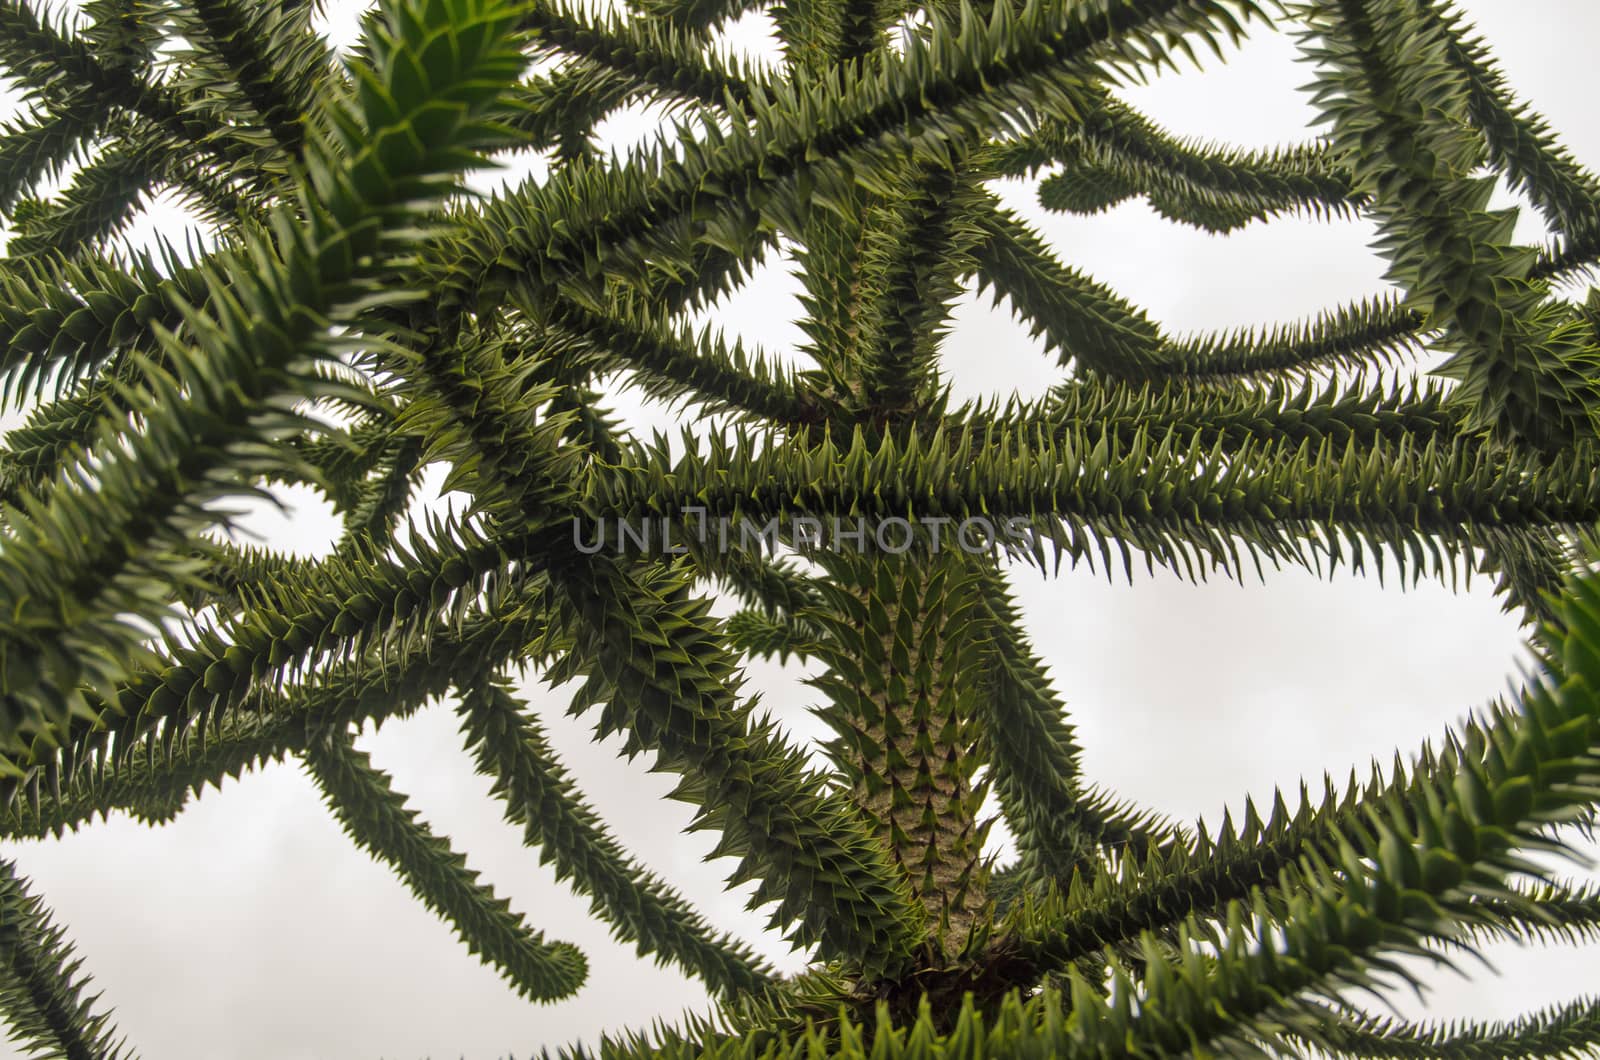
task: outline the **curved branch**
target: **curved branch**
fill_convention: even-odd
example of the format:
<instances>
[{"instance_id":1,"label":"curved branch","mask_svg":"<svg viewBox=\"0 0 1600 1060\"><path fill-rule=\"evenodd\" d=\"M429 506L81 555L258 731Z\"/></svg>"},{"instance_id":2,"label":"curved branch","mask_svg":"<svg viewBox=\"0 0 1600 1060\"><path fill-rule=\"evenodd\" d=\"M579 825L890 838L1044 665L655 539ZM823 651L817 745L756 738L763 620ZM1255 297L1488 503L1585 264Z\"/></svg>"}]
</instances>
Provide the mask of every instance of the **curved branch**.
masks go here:
<instances>
[{"instance_id":1,"label":"curved branch","mask_svg":"<svg viewBox=\"0 0 1600 1060\"><path fill-rule=\"evenodd\" d=\"M447 840L436 837L404 804L406 798L393 790L387 775L371 766L368 755L353 748L347 733L335 729L309 741L301 755L347 833L365 850L388 863L418 898L451 923L471 952L496 965L519 994L531 1000L548 1001L576 994L587 976L587 962L581 952L567 942L545 942L542 933L531 932L521 918L464 864L465 859L451 850Z\"/></svg>"},{"instance_id":2,"label":"curved branch","mask_svg":"<svg viewBox=\"0 0 1600 1060\"><path fill-rule=\"evenodd\" d=\"M460 710L463 726L480 772L496 778L496 789L505 802L507 820L523 828L525 845L540 848L541 862L554 864L558 879L570 879L575 890L590 897L593 910L609 923L616 938L637 943L638 953L669 958L722 994L760 992L772 983L772 972L739 941L715 933L679 894L629 858L581 798L537 726L500 685L479 681L464 690Z\"/></svg>"}]
</instances>

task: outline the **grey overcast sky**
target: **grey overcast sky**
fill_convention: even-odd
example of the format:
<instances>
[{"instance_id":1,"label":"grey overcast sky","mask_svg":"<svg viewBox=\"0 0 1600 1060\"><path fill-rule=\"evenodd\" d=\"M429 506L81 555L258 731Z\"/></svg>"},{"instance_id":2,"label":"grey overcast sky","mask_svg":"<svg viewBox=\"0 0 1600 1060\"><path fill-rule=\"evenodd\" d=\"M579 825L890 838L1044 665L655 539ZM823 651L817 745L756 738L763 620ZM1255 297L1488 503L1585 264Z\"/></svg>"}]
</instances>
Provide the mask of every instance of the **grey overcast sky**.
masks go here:
<instances>
[{"instance_id":1,"label":"grey overcast sky","mask_svg":"<svg viewBox=\"0 0 1600 1060\"><path fill-rule=\"evenodd\" d=\"M576 941L591 957L590 982L576 998L541 1008L521 1002L395 879L347 841L296 764L273 765L197 800L173 823L151 830L119 816L56 841L3 844L67 927L121 1029L144 1056L166 1060L318 1060L525 1057L529 1052L705 1006L702 989L620 947L520 841L464 754L448 704L360 739L429 821L549 936ZM1409 751L1505 687L1522 657L1522 635L1480 578L1460 592L1432 582L1406 589L1342 573L1328 581L1298 571L1270 572L1265 584L1187 584L1168 576L1136 576L1133 586L1082 570L1046 580L1025 569L1016 578L1030 629L1074 715L1091 780L1139 803L1189 821L1273 792ZM999 188L1069 260L1143 304L1172 330L1200 330L1285 321L1385 289L1368 224L1279 219L1219 240L1163 221L1137 201L1090 219L1044 214L1022 183ZM681 834L690 810L663 798L670 783L616 757L619 743L591 744L585 724L565 718L566 696L527 680L523 685L569 765L621 839L665 878L699 900L709 919L754 941L786 969L799 964L720 881L731 865L701 862L711 837ZM1489 38L1514 88L1544 113L1582 162L1600 169L1600 76L1594 64L1600 9L1592 0L1460 0ZM1177 133L1257 147L1307 138L1310 111L1296 87L1310 79L1287 37L1259 31L1229 60L1124 91L1125 97ZM1498 975L1480 969L1471 982L1439 974L1425 1003L1399 998L1407 1016L1498 1018L1568 998L1600 982L1600 955L1563 947L1537 951L1491 949ZM957 396L1043 392L1058 370L1006 313L971 295L961 304L944 363ZM797 284L780 261L710 314L731 332L779 353L794 350ZM271 543L312 555L327 549L336 524L316 497L296 494L288 517L263 512L252 524ZM754 666L753 686L798 739L816 736L800 667ZM178 233L184 217L162 200L132 237ZM648 115L627 114L606 123L612 143L630 143L652 128ZM678 417L620 394L617 404L643 426L672 426ZM731 48L761 50L765 21L748 17L729 33ZM329 30L347 39L361 6L330 1ZM1538 236L1537 218L1525 217L1524 234ZM527 159L512 173L539 173Z\"/></svg>"}]
</instances>

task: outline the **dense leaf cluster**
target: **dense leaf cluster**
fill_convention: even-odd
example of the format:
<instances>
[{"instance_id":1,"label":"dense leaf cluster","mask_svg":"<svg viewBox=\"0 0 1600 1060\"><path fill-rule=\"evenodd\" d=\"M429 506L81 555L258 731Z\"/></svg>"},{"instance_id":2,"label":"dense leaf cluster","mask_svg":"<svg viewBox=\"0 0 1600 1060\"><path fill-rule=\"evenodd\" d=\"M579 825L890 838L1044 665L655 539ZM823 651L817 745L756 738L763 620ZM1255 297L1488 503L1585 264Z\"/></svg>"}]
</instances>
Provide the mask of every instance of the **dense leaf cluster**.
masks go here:
<instances>
[{"instance_id":1,"label":"dense leaf cluster","mask_svg":"<svg viewBox=\"0 0 1600 1060\"><path fill-rule=\"evenodd\" d=\"M566 0L382 0L346 55L327 46L302 0L90 0L68 21L0 0L0 68L26 90L25 111L0 129L0 405L26 414L0 454L0 837L59 835L120 811L161 824L203 792L286 756L303 762L342 825L529 1000L560 999L583 985L587 959L508 907L353 744L359 730L447 698L508 819L622 940L707 982L720 1007L700 1025L602 1042L601 1057L968 1057L1177 1055L1568 1056L1600 1049L1600 1013L1588 999L1499 1025L1414 1026L1362 1013L1349 998L1408 977L1399 955L1445 959L1486 940L1600 937L1600 894L1547 877L1528 854L1560 850L1600 803L1600 576L1575 560L1600 516L1600 295L1573 305L1556 288L1600 262L1600 185L1517 98L1447 0L936 0L923 6L862 0L642 0L603 16ZM1026 636L1008 577L1065 563L1238 578L1287 564L1436 578L1487 572L1531 627L1541 662L1518 693L1370 778L1244 810L1215 829L1178 827L1091 785L1064 704ZM1178 337L1056 252L993 194L993 180L1036 177L1043 207L1088 214L1138 196L1170 220L1219 233L1287 214L1375 219L1396 295L1232 333ZM575 693L571 709L669 774L771 921L813 963L785 978L627 854L579 792L508 678L523 668ZM1178 138L1117 98L1117 83L1274 28L1298 34L1326 130L1297 147L1252 153ZM0 862L0 1005L17 1039L43 1055L125 1056L60 930L9 863ZM1039 401L953 406L939 361L953 305L970 288L993 291L1060 360L1062 381ZM686 322L780 252L797 261L806 315L803 369ZM289 484L320 490L344 519L333 554L317 561L225 542L227 502ZM741 663L766 655L812 661L825 769L756 708ZM605 407L617 379L716 424L677 440L634 438ZM145 203L172 194L209 225L206 247L132 252L121 237ZM648 101L675 115L660 143L606 158L594 130L619 107ZM758 69L720 56L717 27L759 9L774 22L783 64ZM547 151L551 173L487 198L466 193L463 175L512 150ZM423 469L441 463L472 505L460 518L410 517ZM1546 247L1513 243L1514 212L1487 206L1497 176L1527 197L1551 231ZM1012 865L984 857L990 795L1019 845ZM1450 355L1435 380L1395 381L1426 350ZM725 547L728 523L757 528L757 548ZM728 619L712 611L712 586L740 603Z\"/></svg>"}]
</instances>

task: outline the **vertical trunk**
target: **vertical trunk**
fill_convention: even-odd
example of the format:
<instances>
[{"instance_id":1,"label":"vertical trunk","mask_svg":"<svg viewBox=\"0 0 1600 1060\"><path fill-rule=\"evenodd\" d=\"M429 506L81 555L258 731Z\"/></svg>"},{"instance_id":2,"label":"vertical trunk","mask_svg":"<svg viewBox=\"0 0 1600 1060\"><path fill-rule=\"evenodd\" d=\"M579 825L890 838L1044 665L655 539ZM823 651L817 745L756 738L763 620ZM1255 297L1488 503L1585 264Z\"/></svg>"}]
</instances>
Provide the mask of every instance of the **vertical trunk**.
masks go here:
<instances>
[{"instance_id":1,"label":"vertical trunk","mask_svg":"<svg viewBox=\"0 0 1600 1060\"><path fill-rule=\"evenodd\" d=\"M946 532L938 549L925 526L884 526L886 550L870 526L857 546L812 557L828 568L827 607L807 617L834 634L822 652L831 670L815 682L831 701L818 712L838 734L828 749L865 816L872 822L924 910L931 963L959 956L988 905L982 850L987 827L978 817L985 791L975 777L980 763L980 645L974 633L981 559L959 552ZM918 432L941 416L947 394L938 373L937 350L970 257L971 236L960 222L963 180L932 167L908 166L891 181L897 193L859 190L851 218L830 216L808 234L802 259L811 353L819 362L815 379L839 414L835 429L851 426L872 435Z\"/></svg>"},{"instance_id":2,"label":"vertical trunk","mask_svg":"<svg viewBox=\"0 0 1600 1060\"><path fill-rule=\"evenodd\" d=\"M828 611L814 617L836 635L831 672L815 681L832 701L819 711L838 734L828 750L850 781L853 798L878 829L927 914L928 941L935 952L950 958L960 953L987 901L982 851L987 825L978 818L985 787L978 780L977 647L969 631L976 599L973 561L952 550L935 554L923 546L899 556L883 552L827 557L836 579Z\"/></svg>"}]
</instances>

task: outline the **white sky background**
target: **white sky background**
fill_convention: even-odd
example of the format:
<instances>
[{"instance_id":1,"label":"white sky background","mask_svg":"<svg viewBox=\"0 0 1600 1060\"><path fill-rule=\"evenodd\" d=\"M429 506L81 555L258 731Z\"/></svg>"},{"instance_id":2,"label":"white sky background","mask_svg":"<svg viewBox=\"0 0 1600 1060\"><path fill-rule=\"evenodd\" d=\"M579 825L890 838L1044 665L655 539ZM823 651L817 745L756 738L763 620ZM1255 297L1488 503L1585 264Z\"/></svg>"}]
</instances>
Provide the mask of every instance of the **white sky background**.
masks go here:
<instances>
[{"instance_id":1,"label":"white sky background","mask_svg":"<svg viewBox=\"0 0 1600 1060\"><path fill-rule=\"evenodd\" d=\"M537 927L581 945L591 960L590 981L577 997L542 1008L521 1001L394 878L346 839L297 765L273 765L196 801L172 824L152 830L120 817L56 841L3 844L67 927L121 1029L144 1056L180 1060L498 1058L675 1015L706 1000L701 988L619 946L521 842L463 752L452 712L437 706L360 740L426 817ZM1081 570L1048 581L1026 571L1017 579L1031 631L1073 713L1091 781L1185 821L1287 788L1410 750L1504 688L1521 658L1522 635L1481 578L1463 593L1430 582L1406 591L1342 573L1329 582L1295 570L1270 574L1264 586L1137 576L1133 587ZM1043 213L1020 183L1002 192L1048 236L1061 255L1145 306L1170 330L1203 330L1288 320L1385 289L1368 224L1277 220L1219 240L1161 220L1138 200L1090 220ZM661 875L700 901L710 920L755 941L787 968L797 963L735 896L720 888L731 863L703 864L712 837L680 835L691 810L663 799L670 781L616 758L618 743L590 744L587 724L565 718L566 696L529 683L528 692L567 763L620 838ZM1490 38L1513 86L1547 116L1582 162L1600 169L1600 119L1592 44L1600 38L1600 6L1584 0L1460 0ZM1261 147L1305 139L1310 111L1295 87L1310 79L1286 36L1260 34L1229 60L1125 92L1125 97L1176 132ZM1600 979L1600 955L1559 947L1537 951L1491 950L1502 977L1439 978L1426 1006L1404 1003L1406 1014L1497 1019L1570 997ZM1043 391L1059 371L1004 311L972 296L961 304L944 363L958 397ZM780 353L797 343L798 285L778 264L714 314L729 331ZM757 665L752 686L797 737L817 734L800 668ZM273 544L309 554L325 550L337 525L317 501L303 497L289 520L265 514L256 524ZM671 427L679 418L623 395L618 404L644 425ZM637 114L607 123L619 144L650 128ZM182 217L162 205L143 228L172 236ZM747 22L737 39L759 47L759 26ZM349 4L330 18L340 29L354 24Z\"/></svg>"}]
</instances>

